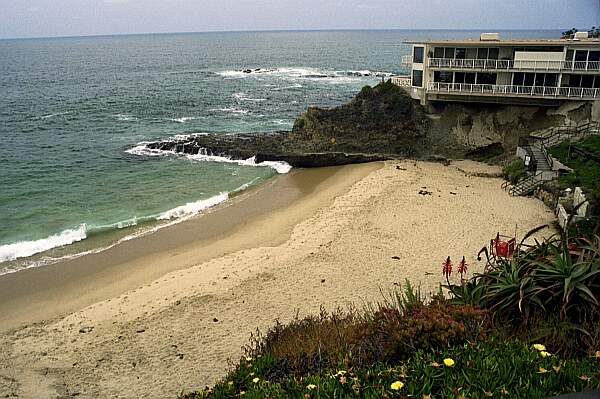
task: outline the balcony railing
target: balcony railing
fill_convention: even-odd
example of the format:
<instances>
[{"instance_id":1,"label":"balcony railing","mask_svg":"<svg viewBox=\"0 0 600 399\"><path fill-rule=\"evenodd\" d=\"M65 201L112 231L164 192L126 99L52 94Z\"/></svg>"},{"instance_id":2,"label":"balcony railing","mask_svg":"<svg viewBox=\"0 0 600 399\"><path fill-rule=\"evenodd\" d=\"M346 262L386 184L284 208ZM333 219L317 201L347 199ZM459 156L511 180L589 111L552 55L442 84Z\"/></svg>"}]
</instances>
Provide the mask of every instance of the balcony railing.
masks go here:
<instances>
[{"instance_id":1,"label":"balcony railing","mask_svg":"<svg viewBox=\"0 0 600 399\"><path fill-rule=\"evenodd\" d=\"M396 85L402 87L411 87L412 85L412 81L411 76L394 76L392 77L391 78L391 82Z\"/></svg>"},{"instance_id":2,"label":"balcony railing","mask_svg":"<svg viewBox=\"0 0 600 399\"><path fill-rule=\"evenodd\" d=\"M401 66L406 68L410 68L412 67L413 59L412 55L405 55L401 57Z\"/></svg>"},{"instance_id":3,"label":"balcony railing","mask_svg":"<svg viewBox=\"0 0 600 399\"><path fill-rule=\"evenodd\" d=\"M585 71L600 72L600 61L571 61L549 60L510 60L478 59L461 59L439 58L428 58L428 66L432 68L465 69L509 70L538 70Z\"/></svg>"},{"instance_id":4,"label":"balcony railing","mask_svg":"<svg viewBox=\"0 0 600 399\"><path fill-rule=\"evenodd\" d=\"M488 84L445 83L436 82L428 82L427 91L433 93L453 93L469 95L474 95L525 96L549 98L569 98L596 99L600 98L600 88L594 88L555 87L541 86L496 85Z\"/></svg>"}]
</instances>

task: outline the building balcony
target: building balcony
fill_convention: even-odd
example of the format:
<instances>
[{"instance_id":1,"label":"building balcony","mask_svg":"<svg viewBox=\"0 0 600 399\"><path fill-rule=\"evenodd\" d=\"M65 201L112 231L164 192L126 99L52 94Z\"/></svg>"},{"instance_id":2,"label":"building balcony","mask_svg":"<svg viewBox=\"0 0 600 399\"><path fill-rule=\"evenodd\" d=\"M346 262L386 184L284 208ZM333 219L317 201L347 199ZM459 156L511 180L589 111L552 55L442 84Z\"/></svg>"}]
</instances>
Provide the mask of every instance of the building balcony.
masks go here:
<instances>
[{"instance_id":1,"label":"building balcony","mask_svg":"<svg viewBox=\"0 0 600 399\"><path fill-rule=\"evenodd\" d=\"M412 81L411 76L394 76L390 78L392 83L398 86L403 87L411 87L412 85Z\"/></svg>"},{"instance_id":2,"label":"building balcony","mask_svg":"<svg viewBox=\"0 0 600 399\"><path fill-rule=\"evenodd\" d=\"M591 100L600 99L600 88L551 87L547 86L528 86L506 85L480 84L452 83L429 82L427 86L427 93L434 93L441 94L446 93L460 95L470 95L494 97L518 97L523 98L528 97L550 99L573 99Z\"/></svg>"},{"instance_id":3,"label":"building balcony","mask_svg":"<svg viewBox=\"0 0 600 399\"><path fill-rule=\"evenodd\" d=\"M555 71L600 72L600 61L568 61L546 60L506 60L484 59L462 59L440 58L428 58L428 65L430 68L447 69L462 69L485 70L534 70Z\"/></svg>"},{"instance_id":4,"label":"building balcony","mask_svg":"<svg viewBox=\"0 0 600 399\"><path fill-rule=\"evenodd\" d=\"M412 69L413 57L412 55L411 55L405 55L401 57L401 67L410 69L411 67Z\"/></svg>"}]
</instances>

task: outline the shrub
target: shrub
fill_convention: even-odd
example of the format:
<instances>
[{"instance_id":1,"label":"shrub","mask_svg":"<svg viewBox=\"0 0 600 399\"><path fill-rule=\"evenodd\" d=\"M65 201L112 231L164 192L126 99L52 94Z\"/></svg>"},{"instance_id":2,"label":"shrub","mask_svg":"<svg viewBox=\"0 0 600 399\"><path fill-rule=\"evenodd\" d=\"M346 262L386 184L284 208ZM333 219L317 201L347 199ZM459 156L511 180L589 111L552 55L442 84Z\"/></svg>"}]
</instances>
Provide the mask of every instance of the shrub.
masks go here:
<instances>
[{"instance_id":1,"label":"shrub","mask_svg":"<svg viewBox=\"0 0 600 399\"><path fill-rule=\"evenodd\" d=\"M554 355L541 355L540 351L516 341L503 342L496 339L488 342L467 343L438 351L422 349L414 352L407 360L394 365L378 364L369 367L335 369L298 378L288 378L278 382L270 380L262 373L273 362L273 358L260 358L250 361L242 360L236 370L212 389L186 395L182 398L232 398L242 396L246 398L377 398L408 397L421 398L425 396L444 398L468 397L541 398L553 395L600 388L600 370L598 366L599 359L566 360Z\"/></svg>"},{"instance_id":2,"label":"shrub","mask_svg":"<svg viewBox=\"0 0 600 399\"><path fill-rule=\"evenodd\" d=\"M526 167L522 159L517 159L512 162L503 168L503 175L505 179L509 181L513 184L515 184L526 175Z\"/></svg>"},{"instance_id":3,"label":"shrub","mask_svg":"<svg viewBox=\"0 0 600 399\"><path fill-rule=\"evenodd\" d=\"M572 330L571 337L591 336L591 332L584 329L583 325L595 328L600 317L600 308L597 294L600 290L600 241L598 237L593 241L578 238L556 237L539 242L528 250L517 250L512 259L490 257L487 270L459 286L453 285L445 286L453 293L453 303L475 305L489 310L495 319L503 323L510 322L514 324L514 332L519 335L522 325L536 325L539 333L546 329L545 335L559 337L566 330ZM567 339L557 349L569 354L576 350L585 352L594 348L582 346L578 347L572 340ZM548 319L548 315L555 315L559 323L540 323ZM598 341L590 340L590 345Z\"/></svg>"}]
</instances>

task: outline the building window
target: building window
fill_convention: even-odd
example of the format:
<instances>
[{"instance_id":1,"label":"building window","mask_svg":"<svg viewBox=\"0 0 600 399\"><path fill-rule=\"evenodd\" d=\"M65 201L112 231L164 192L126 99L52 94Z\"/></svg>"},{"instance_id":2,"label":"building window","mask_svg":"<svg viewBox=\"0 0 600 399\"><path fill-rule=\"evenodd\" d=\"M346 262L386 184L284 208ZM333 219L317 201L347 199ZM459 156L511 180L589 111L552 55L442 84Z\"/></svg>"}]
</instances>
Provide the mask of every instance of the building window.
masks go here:
<instances>
[{"instance_id":1,"label":"building window","mask_svg":"<svg viewBox=\"0 0 600 399\"><path fill-rule=\"evenodd\" d=\"M453 74L452 72L442 71L434 71L434 82L447 83L452 83L453 81Z\"/></svg>"},{"instance_id":2,"label":"building window","mask_svg":"<svg viewBox=\"0 0 600 399\"><path fill-rule=\"evenodd\" d=\"M424 55L424 47L414 47L413 52L413 63L423 63Z\"/></svg>"},{"instance_id":3,"label":"building window","mask_svg":"<svg viewBox=\"0 0 600 399\"><path fill-rule=\"evenodd\" d=\"M575 61L587 61L587 55L588 51L586 50L577 50L575 53Z\"/></svg>"},{"instance_id":4,"label":"building window","mask_svg":"<svg viewBox=\"0 0 600 399\"><path fill-rule=\"evenodd\" d=\"M434 48L434 58L444 58L444 48L442 47L438 47Z\"/></svg>"},{"instance_id":5,"label":"building window","mask_svg":"<svg viewBox=\"0 0 600 399\"><path fill-rule=\"evenodd\" d=\"M415 87L422 87L423 85L423 71L419 70L413 70L412 77L412 86Z\"/></svg>"},{"instance_id":6,"label":"building window","mask_svg":"<svg viewBox=\"0 0 600 399\"><path fill-rule=\"evenodd\" d=\"M455 57L457 59L465 59L466 57L466 48L456 48Z\"/></svg>"},{"instance_id":7,"label":"building window","mask_svg":"<svg viewBox=\"0 0 600 399\"><path fill-rule=\"evenodd\" d=\"M495 85L497 80L497 74L493 73L477 73L477 84L486 84Z\"/></svg>"}]
</instances>

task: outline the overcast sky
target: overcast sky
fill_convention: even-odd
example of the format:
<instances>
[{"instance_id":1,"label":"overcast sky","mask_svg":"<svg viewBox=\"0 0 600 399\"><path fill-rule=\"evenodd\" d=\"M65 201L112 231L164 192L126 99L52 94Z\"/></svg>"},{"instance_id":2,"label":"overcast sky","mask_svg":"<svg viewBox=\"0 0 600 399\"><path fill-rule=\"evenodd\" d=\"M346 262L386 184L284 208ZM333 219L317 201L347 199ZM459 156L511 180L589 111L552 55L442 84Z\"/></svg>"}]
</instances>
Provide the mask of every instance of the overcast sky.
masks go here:
<instances>
[{"instance_id":1,"label":"overcast sky","mask_svg":"<svg viewBox=\"0 0 600 399\"><path fill-rule=\"evenodd\" d=\"M600 24L600 0L0 0L0 38L140 33L153 32L189 32L247 30L296 29L495 29L560 29L573 27L586 28Z\"/></svg>"}]
</instances>

